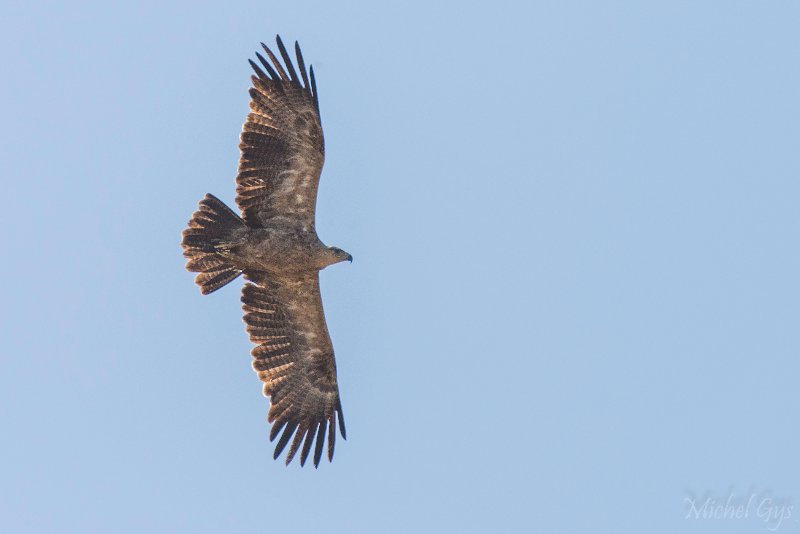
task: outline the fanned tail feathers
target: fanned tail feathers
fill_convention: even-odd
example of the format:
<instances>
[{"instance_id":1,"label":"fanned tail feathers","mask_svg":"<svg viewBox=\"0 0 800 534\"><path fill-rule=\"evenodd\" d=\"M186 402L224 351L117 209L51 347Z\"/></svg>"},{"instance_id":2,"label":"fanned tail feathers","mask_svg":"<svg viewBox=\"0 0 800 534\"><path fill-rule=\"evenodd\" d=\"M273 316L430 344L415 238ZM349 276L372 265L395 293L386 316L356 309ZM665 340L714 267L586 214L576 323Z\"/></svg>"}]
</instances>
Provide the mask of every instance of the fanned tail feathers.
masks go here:
<instances>
[{"instance_id":1,"label":"fanned tail feathers","mask_svg":"<svg viewBox=\"0 0 800 534\"><path fill-rule=\"evenodd\" d=\"M183 231L181 244L187 261L186 268L192 272L198 272L195 281L200 288L202 294L208 294L222 287L233 280L241 274L241 270L231 263L225 255L226 248L235 237L237 230L245 228L243 220L222 202L211 194L207 194L199 204L199 208L190 219L188 228Z\"/></svg>"}]
</instances>

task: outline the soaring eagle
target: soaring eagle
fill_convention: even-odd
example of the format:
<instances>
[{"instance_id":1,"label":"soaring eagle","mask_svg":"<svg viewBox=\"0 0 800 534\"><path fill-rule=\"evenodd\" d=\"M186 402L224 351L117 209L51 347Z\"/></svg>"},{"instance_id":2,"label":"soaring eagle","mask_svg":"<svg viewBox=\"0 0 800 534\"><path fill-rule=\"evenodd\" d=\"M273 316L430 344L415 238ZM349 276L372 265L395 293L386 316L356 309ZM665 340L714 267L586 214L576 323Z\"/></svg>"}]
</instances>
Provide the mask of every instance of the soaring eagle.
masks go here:
<instances>
[{"instance_id":1,"label":"soaring eagle","mask_svg":"<svg viewBox=\"0 0 800 534\"><path fill-rule=\"evenodd\" d=\"M327 455L332 461L337 421L342 438L346 437L332 344L325 320L319 288L319 271L329 265L352 260L352 256L339 248L325 246L315 231L315 203L324 157L324 144L317 91L313 68L306 69L299 45L294 43L299 75L279 35L276 40L283 64L267 46L261 43L269 61L256 52L260 66L250 59L253 70L250 107L241 135L241 154L236 181L236 200L241 217L215 197L207 193L182 234L182 245L188 271L200 273L194 278L202 294L210 294L242 274L248 281L242 291L244 322L251 341L257 345L252 350L252 367L264 383L263 392L271 401L268 420L272 425L270 441L281 435L273 452L276 459L291 441L286 458L288 466L302 444L300 462L303 466L314 444L314 466L319 466L327 432Z\"/></svg>"}]
</instances>

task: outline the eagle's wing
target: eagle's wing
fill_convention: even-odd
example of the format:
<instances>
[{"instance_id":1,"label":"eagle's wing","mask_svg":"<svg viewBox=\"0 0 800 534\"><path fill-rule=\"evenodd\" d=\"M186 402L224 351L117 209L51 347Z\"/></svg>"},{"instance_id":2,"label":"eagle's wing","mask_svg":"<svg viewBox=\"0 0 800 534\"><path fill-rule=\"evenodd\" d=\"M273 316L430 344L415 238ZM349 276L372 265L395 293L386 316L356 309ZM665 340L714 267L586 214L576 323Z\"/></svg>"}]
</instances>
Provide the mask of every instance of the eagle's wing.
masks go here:
<instances>
[{"instance_id":1,"label":"eagle's wing","mask_svg":"<svg viewBox=\"0 0 800 534\"><path fill-rule=\"evenodd\" d=\"M241 136L241 157L238 171L236 201L248 226L263 227L271 219L281 219L297 223L309 229L313 228L317 190L324 159L324 141L319 112L319 106L313 68L307 73L299 45L294 43L300 74L300 78L279 36L277 42L279 51L285 64L285 68L269 48L261 43L272 64L260 54L256 54L262 67L250 60L256 75L252 77L253 87L248 91L251 97L250 108Z\"/></svg>"},{"instance_id":2,"label":"eagle's wing","mask_svg":"<svg viewBox=\"0 0 800 534\"><path fill-rule=\"evenodd\" d=\"M336 377L336 368L332 345L325 321L320 294L318 273L287 277L267 276L261 272L246 271L245 276L257 284L244 284L242 295L244 321L251 341L258 344L252 351L254 369L264 383L264 394L270 396L271 406L268 419L273 425L270 434L271 442L283 431L274 451L274 458L278 457L291 439L291 444L286 460L288 466L302 442L301 465L305 463L316 435L314 465L318 467L327 431L328 457L332 461L335 439L335 419L338 412L338 424L342 437L347 439Z\"/></svg>"}]
</instances>

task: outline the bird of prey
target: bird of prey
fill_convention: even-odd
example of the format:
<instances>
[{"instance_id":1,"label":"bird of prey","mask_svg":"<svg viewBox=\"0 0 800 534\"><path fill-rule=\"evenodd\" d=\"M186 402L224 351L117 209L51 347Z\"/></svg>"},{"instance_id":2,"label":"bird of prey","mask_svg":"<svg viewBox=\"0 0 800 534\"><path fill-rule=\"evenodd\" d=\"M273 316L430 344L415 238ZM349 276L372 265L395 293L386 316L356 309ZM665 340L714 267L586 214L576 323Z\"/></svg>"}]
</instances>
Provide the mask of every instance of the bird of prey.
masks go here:
<instances>
[{"instance_id":1,"label":"bird of prey","mask_svg":"<svg viewBox=\"0 0 800 534\"><path fill-rule=\"evenodd\" d=\"M188 271L200 273L194 278L202 294L212 293L243 274L246 280L241 296L246 330L254 344L252 366L263 383L264 395L270 397L271 442L280 434L273 456L277 459L288 444L287 466L303 444L299 459L302 466L314 445L314 467L319 465L327 435L327 456L332 461L337 422L342 438L346 437L332 344L324 316L319 287L319 270L353 257L339 248L323 245L315 230L315 203L324 157L324 143L313 67L306 69L299 45L295 43L297 70L279 35L277 45L283 64L268 46L261 44L268 59L256 52L258 63L249 60L253 70L250 107L240 138L241 155L236 182L236 202L241 212L240 216L215 197L207 193L182 234L182 246Z\"/></svg>"}]
</instances>

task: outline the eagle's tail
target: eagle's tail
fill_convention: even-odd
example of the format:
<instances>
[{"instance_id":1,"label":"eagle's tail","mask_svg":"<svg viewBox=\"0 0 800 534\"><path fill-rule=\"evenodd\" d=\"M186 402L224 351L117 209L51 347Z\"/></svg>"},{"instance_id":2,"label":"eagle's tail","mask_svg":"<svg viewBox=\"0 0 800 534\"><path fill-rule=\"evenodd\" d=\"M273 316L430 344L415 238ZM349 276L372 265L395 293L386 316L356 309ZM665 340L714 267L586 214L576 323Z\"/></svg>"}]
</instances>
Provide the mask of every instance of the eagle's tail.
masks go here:
<instances>
[{"instance_id":1,"label":"eagle's tail","mask_svg":"<svg viewBox=\"0 0 800 534\"><path fill-rule=\"evenodd\" d=\"M230 258L226 256L226 252L235 236L237 230L245 227L243 220L222 202L211 194L207 194L199 203L199 209L193 214L188 227L183 231L181 244L187 261L186 268L192 272L198 272L195 281L200 288L202 294L209 294L235 279L242 271L230 262Z\"/></svg>"}]
</instances>

